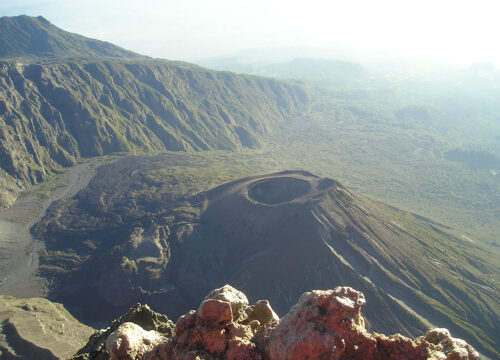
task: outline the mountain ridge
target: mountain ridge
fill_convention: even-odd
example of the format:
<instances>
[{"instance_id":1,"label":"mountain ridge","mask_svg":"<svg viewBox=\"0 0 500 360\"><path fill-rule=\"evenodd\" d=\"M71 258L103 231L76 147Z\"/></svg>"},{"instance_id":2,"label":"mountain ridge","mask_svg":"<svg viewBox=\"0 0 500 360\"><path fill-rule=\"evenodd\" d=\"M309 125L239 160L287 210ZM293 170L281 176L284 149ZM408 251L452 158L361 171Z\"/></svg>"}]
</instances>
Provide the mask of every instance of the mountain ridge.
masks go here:
<instances>
[{"instance_id":1,"label":"mountain ridge","mask_svg":"<svg viewBox=\"0 0 500 360\"><path fill-rule=\"evenodd\" d=\"M32 17L24 15L13 17L0 17L0 58L16 58L47 61L48 59L79 58L99 58L103 57L118 58L140 59L149 57L138 54L107 42L93 39L65 31L55 26L42 16Z\"/></svg>"},{"instance_id":2,"label":"mountain ridge","mask_svg":"<svg viewBox=\"0 0 500 360\"><path fill-rule=\"evenodd\" d=\"M0 207L11 204L15 193L28 184L38 183L64 168L73 165L82 158L94 157L115 152L140 152L153 153L167 150L194 151L217 149L259 148L264 136L306 107L309 100L307 90L299 85L262 78L209 70L191 64L131 56L126 52L122 58L88 56L78 60L58 56L56 51L54 58L48 62L10 60L0 59L0 166L5 190L0 195ZM36 18L20 17L14 19L57 29L46 21ZM106 49L113 55L114 45L99 42ZM69 42L69 46L79 49L78 42ZM58 42L47 32L50 41ZM1 23L15 20L4 18ZM69 34L71 40L77 35ZM12 36L8 32L4 37Z\"/></svg>"},{"instance_id":3,"label":"mountain ridge","mask_svg":"<svg viewBox=\"0 0 500 360\"><path fill-rule=\"evenodd\" d=\"M357 63L346 61L340 61L317 58L311 58L299 57L287 62L281 63L269 63L265 62L259 63L247 63L242 59L234 58L206 60L200 60L196 63L217 70L223 70L269 77L284 80L294 79L328 86L337 85L343 85L361 80L367 77L367 70Z\"/></svg>"}]
</instances>

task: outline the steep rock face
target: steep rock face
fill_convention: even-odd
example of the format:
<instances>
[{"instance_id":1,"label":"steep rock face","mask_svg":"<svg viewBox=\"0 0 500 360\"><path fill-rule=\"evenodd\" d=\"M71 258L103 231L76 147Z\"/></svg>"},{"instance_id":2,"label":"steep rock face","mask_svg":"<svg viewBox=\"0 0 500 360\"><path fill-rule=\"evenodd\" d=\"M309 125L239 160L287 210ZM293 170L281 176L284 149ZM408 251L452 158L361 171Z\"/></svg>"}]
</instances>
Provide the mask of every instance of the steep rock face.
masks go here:
<instances>
[{"instance_id":1,"label":"steep rock face","mask_svg":"<svg viewBox=\"0 0 500 360\"><path fill-rule=\"evenodd\" d=\"M387 336L366 331L360 308L366 303L363 294L349 287L338 287L332 290L307 292L302 295L299 300L282 319L256 317L255 306L249 306L245 295L227 285L210 293L198 308L179 318L173 336L161 338L153 332L146 332L135 324L126 323L108 336L106 344L111 359L122 360L156 360L207 359L246 360L318 360L322 359L395 360L411 359L416 360L432 359L437 360L477 360L480 356L473 348L462 340L452 338L446 329L432 329L424 336L414 340L398 335ZM271 307L267 304L268 311L273 313Z\"/></svg>"}]
</instances>

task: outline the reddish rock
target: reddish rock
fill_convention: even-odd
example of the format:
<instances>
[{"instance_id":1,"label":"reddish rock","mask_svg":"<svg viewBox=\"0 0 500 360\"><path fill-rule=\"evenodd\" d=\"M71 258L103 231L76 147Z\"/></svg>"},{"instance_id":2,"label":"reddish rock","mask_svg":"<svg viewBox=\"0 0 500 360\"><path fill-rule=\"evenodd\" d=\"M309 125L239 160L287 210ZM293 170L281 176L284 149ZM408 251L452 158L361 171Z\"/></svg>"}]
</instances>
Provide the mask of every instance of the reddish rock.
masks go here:
<instances>
[{"instance_id":1,"label":"reddish rock","mask_svg":"<svg viewBox=\"0 0 500 360\"><path fill-rule=\"evenodd\" d=\"M363 319L360 313L360 308L365 302L363 294L350 288L339 287L334 290L306 292L300 297L299 302L290 309L289 313L282 318L278 325L263 341L266 354L269 359L277 360L286 359L337 359L342 357L346 358L362 354L374 359L377 352L377 341L366 332Z\"/></svg>"},{"instance_id":2,"label":"reddish rock","mask_svg":"<svg viewBox=\"0 0 500 360\"><path fill-rule=\"evenodd\" d=\"M197 348L202 346L202 336L200 330L196 328L189 328L184 331L178 334L176 339L177 347L184 347L188 349Z\"/></svg>"},{"instance_id":3,"label":"reddish rock","mask_svg":"<svg viewBox=\"0 0 500 360\"><path fill-rule=\"evenodd\" d=\"M227 335L225 329L216 329L203 332L202 336L204 349L209 353L213 355L222 355L225 351L227 347Z\"/></svg>"},{"instance_id":4,"label":"reddish rock","mask_svg":"<svg viewBox=\"0 0 500 360\"><path fill-rule=\"evenodd\" d=\"M175 326L175 330L176 334L182 333L185 329L189 328L194 326L197 318L196 311L192 310L186 314L180 317L177 322Z\"/></svg>"},{"instance_id":5,"label":"reddish rock","mask_svg":"<svg viewBox=\"0 0 500 360\"><path fill-rule=\"evenodd\" d=\"M232 320L232 312L230 303L218 300L211 299L203 301L198 310L197 316L197 320L202 326L213 327L221 326L231 322Z\"/></svg>"},{"instance_id":6,"label":"reddish rock","mask_svg":"<svg viewBox=\"0 0 500 360\"><path fill-rule=\"evenodd\" d=\"M393 335L387 338L385 335L373 334L377 341L377 345L381 360L416 359L414 360L423 359L428 359L431 355L431 351L426 342L415 343L410 339L399 334Z\"/></svg>"},{"instance_id":7,"label":"reddish rock","mask_svg":"<svg viewBox=\"0 0 500 360\"><path fill-rule=\"evenodd\" d=\"M208 294L205 299L210 299L219 300L230 304L232 309L233 321L243 320L245 316L244 310L249 304L248 300L245 294L229 285L226 285L220 288L215 289Z\"/></svg>"},{"instance_id":8,"label":"reddish rock","mask_svg":"<svg viewBox=\"0 0 500 360\"><path fill-rule=\"evenodd\" d=\"M338 287L332 290L307 292L302 295L299 300L280 321L267 301L260 301L249 307L245 295L227 285L213 291L203 302L197 311L193 310L178 319L175 329L177 334L169 339L153 336L136 325L113 333L108 339L112 359L135 360L141 359L150 360L323 360L331 359L344 360L479 360L479 354L463 340L453 338L447 329L434 329L414 341L399 334L388 336L366 331L360 308L366 303L363 294L349 287Z\"/></svg>"}]
</instances>

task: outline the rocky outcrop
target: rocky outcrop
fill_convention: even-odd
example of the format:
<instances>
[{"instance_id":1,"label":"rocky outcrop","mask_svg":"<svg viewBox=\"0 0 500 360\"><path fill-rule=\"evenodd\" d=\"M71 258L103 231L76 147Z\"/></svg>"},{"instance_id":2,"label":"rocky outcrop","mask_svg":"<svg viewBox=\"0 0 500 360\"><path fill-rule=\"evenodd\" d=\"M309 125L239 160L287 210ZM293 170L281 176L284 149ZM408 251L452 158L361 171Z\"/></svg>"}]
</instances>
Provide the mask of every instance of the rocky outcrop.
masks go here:
<instances>
[{"instance_id":1,"label":"rocky outcrop","mask_svg":"<svg viewBox=\"0 0 500 360\"><path fill-rule=\"evenodd\" d=\"M158 333L153 330L147 331L138 325L131 322L127 322L117 327L119 328L107 337L106 344L106 348L110 355L111 359L134 359L141 358L145 353L154 348L163 338Z\"/></svg>"},{"instance_id":2,"label":"rocky outcrop","mask_svg":"<svg viewBox=\"0 0 500 360\"><path fill-rule=\"evenodd\" d=\"M165 315L159 314L153 311L146 305L137 304L124 315L113 322L108 328L95 332L90 338L88 342L72 359L75 360L100 360L117 358L123 360L126 353L130 358L141 358L138 356L149 350L148 345L155 344L166 338L171 338L175 335L173 322L168 319Z\"/></svg>"},{"instance_id":3,"label":"rocky outcrop","mask_svg":"<svg viewBox=\"0 0 500 360\"><path fill-rule=\"evenodd\" d=\"M431 329L426 335L413 340L398 334L389 336L367 332L360 308L365 304L364 294L349 287L338 287L332 290L306 292L282 319L278 318L268 302L262 300L251 306L245 295L228 285L211 292L196 310L192 310L179 318L175 327L175 334L161 334L152 330L147 331L134 324L126 323L108 330L106 343L109 359L124 360L208 359L249 360L358 359L382 360L413 359L456 360L479 359L479 354L463 340L452 338L447 329Z\"/></svg>"}]
</instances>

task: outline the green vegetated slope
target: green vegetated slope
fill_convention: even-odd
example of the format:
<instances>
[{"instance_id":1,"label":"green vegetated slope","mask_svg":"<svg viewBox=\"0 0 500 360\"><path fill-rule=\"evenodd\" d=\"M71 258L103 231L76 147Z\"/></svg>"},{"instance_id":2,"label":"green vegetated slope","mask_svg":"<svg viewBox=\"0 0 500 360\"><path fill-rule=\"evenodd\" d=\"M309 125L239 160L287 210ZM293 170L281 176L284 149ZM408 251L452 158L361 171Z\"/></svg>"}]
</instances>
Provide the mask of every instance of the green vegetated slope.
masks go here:
<instances>
[{"instance_id":1,"label":"green vegetated slope","mask_svg":"<svg viewBox=\"0 0 500 360\"><path fill-rule=\"evenodd\" d=\"M270 141L274 144L266 150L276 153L291 168L303 168L320 175L338 179L353 189L399 207L404 208L460 229L463 237L487 242L498 247L498 232L500 228L500 180L493 166L500 158L492 150L474 151L449 137L417 120L405 121L398 119L379 99L383 96L364 94L365 100L356 99L353 92L330 93L322 98L314 97L310 112L299 121L282 130L281 136Z\"/></svg>"},{"instance_id":2,"label":"green vegetated slope","mask_svg":"<svg viewBox=\"0 0 500 360\"><path fill-rule=\"evenodd\" d=\"M83 36L65 31L55 26L41 16L35 18L24 15L13 17L0 17L0 57L5 58L32 58L48 60L56 58L89 58L102 57L125 58L146 58L143 56L106 42L88 38Z\"/></svg>"},{"instance_id":3,"label":"green vegetated slope","mask_svg":"<svg viewBox=\"0 0 500 360\"><path fill-rule=\"evenodd\" d=\"M193 151L215 149L255 148L260 146L262 136L284 122L308 103L308 96L304 88L269 79L211 71L188 64L164 61L102 58L98 60L81 60L73 61L57 59L47 63L44 56L42 61L0 60L0 164L3 181L12 188L23 184L39 182L61 167L71 166L83 157L91 157L116 152L155 152L167 150ZM39 19L23 17L19 19L2 18L0 23L5 25L15 20L34 25L47 24ZM8 204L12 198L11 193L5 191L3 201ZM37 35L41 30L28 27L24 31ZM50 33L50 41L63 46L59 40ZM67 46L79 49L79 43L69 42ZM21 40L14 38L12 43L23 44ZM96 51L94 55L113 55ZM56 58L60 53L55 49L53 53Z\"/></svg>"},{"instance_id":4,"label":"green vegetated slope","mask_svg":"<svg viewBox=\"0 0 500 360\"><path fill-rule=\"evenodd\" d=\"M148 157L127 157L100 168L88 187L71 200L52 205L46 216L35 228L36 235L46 243L47 251L42 255L40 272L51 281L51 298L67 305L82 319L93 322L114 317L136 301L145 302L174 318L199 302L209 288L229 283L243 290L253 299L271 299L278 312L284 313L304 290L349 285L363 291L369 299L366 315L374 330L417 335L430 324L450 328L455 335L464 338L486 353L496 357L495 340L500 332L498 325L499 304L497 300L500 273L495 254L488 252L485 246L454 236L452 231L438 224L420 220L408 213L396 210L347 190L339 183L303 172L293 171L226 182L252 172L280 168L279 161L265 156L209 152L196 154L174 153Z\"/></svg>"},{"instance_id":5,"label":"green vegetated slope","mask_svg":"<svg viewBox=\"0 0 500 360\"><path fill-rule=\"evenodd\" d=\"M270 141L274 151L292 168L307 169L321 175L338 179L357 191L461 229L466 237L499 246L498 234L500 227L500 179L498 175L500 164L500 107L497 100L500 95L500 70L491 64L475 64L465 68L458 68L416 63L362 65L351 64L344 68L334 61L311 59L302 59L272 66L277 71L270 71L270 64L228 62L212 63L214 67L291 79L295 78L306 79L315 84L309 111L296 122L289 123L279 131L280 136ZM301 67L293 67L298 61ZM361 68L358 73L352 71Z\"/></svg>"}]
</instances>

